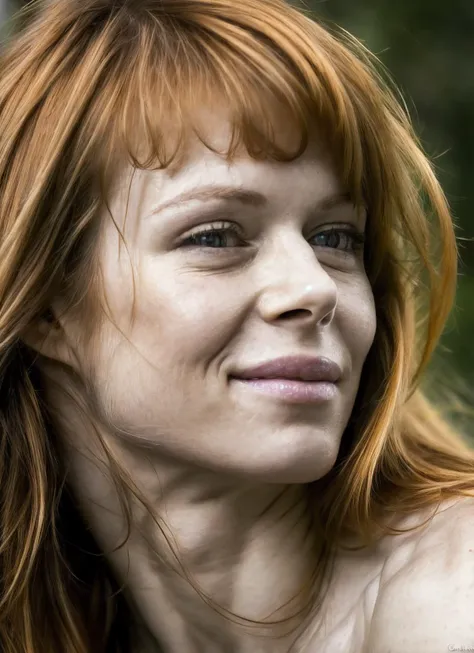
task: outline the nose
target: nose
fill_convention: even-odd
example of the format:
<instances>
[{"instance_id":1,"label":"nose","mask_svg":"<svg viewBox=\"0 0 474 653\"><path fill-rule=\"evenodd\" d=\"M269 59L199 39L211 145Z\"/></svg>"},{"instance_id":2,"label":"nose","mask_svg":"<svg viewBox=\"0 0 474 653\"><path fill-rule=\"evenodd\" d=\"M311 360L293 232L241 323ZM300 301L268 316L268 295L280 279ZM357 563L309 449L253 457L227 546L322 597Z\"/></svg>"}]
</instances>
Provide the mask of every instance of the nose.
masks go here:
<instances>
[{"instance_id":1,"label":"nose","mask_svg":"<svg viewBox=\"0 0 474 653\"><path fill-rule=\"evenodd\" d=\"M313 248L300 235L298 244L293 240L290 244L287 237L285 246L275 250L262 260L262 271L263 282L258 304L259 312L264 320L270 322L291 320L292 322L310 326L327 326L333 321L338 301L338 291L337 284L319 262Z\"/></svg>"}]
</instances>

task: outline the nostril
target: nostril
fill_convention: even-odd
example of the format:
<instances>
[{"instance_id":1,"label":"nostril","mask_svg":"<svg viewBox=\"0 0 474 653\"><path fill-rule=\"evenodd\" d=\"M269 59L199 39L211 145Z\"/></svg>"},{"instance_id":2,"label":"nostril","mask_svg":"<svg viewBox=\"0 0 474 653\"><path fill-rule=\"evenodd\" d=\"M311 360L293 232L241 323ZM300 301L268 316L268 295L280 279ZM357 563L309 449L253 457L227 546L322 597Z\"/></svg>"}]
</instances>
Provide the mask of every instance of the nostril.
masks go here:
<instances>
[{"instance_id":1,"label":"nostril","mask_svg":"<svg viewBox=\"0 0 474 653\"><path fill-rule=\"evenodd\" d=\"M284 313L281 317L283 319L290 319L293 317L304 316L309 313L311 312L305 309L293 309L295 310L288 311Z\"/></svg>"}]
</instances>

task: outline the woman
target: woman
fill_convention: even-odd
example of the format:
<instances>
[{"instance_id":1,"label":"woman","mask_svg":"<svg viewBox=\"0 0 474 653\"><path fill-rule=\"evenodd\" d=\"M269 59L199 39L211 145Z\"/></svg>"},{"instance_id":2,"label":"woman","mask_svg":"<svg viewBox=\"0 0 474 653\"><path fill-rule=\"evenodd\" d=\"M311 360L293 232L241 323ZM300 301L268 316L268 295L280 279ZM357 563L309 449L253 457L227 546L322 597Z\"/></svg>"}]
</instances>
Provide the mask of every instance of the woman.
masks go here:
<instances>
[{"instance_id":1,"label":"woman","mask_svg":"<svg viewBox=\"0 0 474 653\"><path fill-rule=\"evenodd\" d=\"M337 36L281 0L46 0L28 7L23 28L4 49L0 64L0 237L1 649L4 653L286 652L431 653L474 644L474 454L423 395L419 384L452 306L456 282L456 240L445 197L404 113L363 47L348 36Z\"/></svg>"}]
</instances>

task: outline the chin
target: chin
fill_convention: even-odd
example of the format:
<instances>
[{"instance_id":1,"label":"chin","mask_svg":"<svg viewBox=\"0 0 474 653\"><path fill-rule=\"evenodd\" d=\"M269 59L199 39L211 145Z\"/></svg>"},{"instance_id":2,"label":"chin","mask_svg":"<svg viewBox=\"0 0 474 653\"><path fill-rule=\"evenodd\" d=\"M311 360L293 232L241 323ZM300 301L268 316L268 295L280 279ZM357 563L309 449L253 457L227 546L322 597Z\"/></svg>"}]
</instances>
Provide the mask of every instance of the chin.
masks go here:
<instances>
[{"instance_id":1,"label":"chin","mask_svg":"<svg viewBox=\"0 0 474 653\"><path fill-rule=\"evenodd\" d=\"M322 478L331 471L335 464L337 456L337 450L329 454L327 450L323 452L319 451L292 453L288 452L283 456L271 456L250 457L245 461L231 469L219 470L228 474L234 474L239 477L254 482L282 484L309 484Z\"/></svg>"},{"instance_id":2,"label":"chin","mask_svg":"<svg viewBox=\"0 0 474 653\"><path fill-rule=\"evenodd\" d=\"M274 469L248 474L254 479L263 483L286 484L310 484L322 478L329 472L332 467L322 471L319 467L310 469L306 466L305 468L284 468L276 470Z\"/></svg>"}]
</instances>

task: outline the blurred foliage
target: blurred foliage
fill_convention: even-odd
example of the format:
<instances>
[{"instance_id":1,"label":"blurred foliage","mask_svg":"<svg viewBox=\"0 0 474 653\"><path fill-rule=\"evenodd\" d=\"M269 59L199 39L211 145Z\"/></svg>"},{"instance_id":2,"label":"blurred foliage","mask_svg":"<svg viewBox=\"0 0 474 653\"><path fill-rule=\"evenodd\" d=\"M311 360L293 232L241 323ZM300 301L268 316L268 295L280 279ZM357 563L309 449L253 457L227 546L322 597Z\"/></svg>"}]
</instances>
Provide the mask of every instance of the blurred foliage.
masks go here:
<instances>
[{"instance_id":1,"label":"blurred foliage","mask_svg":"<svg viewBox=\"0 0 474 653\"><path fill-rule=\"evenodd\" d=\"M293 0L326 22L335 23L358 37L380 60L389 71L404 95L413 121L426 151L435 162L438 175L447 194L455 220L460 250L459 291L456 305L431 368L432 375L446 391L453 390L463 397L467 408L474 406L474 258L474 221L471 216L471 206L474 201L474 192L471 180L474 174L474 0L397 0ZM0 0L5 16L21 5L21 0ZM474 435L474 422L469 414L464 420L468 430Z\"/></svg>"}]
</instances>

